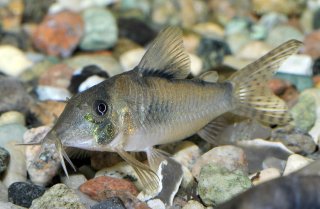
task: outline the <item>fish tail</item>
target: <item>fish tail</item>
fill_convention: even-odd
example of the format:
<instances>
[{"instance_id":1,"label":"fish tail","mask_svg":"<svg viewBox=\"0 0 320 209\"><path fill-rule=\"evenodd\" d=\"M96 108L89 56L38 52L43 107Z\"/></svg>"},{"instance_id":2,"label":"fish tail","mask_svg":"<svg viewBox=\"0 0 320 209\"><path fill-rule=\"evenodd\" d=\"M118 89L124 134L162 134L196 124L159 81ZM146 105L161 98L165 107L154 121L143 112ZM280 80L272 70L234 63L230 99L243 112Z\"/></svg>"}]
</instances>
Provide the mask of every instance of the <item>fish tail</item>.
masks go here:
<instances>
[{"instance_id":1,"label":"fish tail","mask_svg":"<svg viewBox=\"0 0 320 209\"><path fill-rule=\"evenodd\" d=\"M292 119L288 111L287 106L283 100L274 95L270 88L268 86L268 82L272 77L276 70L279 68L280 64L290 56L298 51L302 44L300 41L294 40L290 40L279 46L251 64L250 64L232 75L229 79L233 85L233 96L235 100L235 108L232 112L236 114L252 118L267 124L275 124L282 125L287 123Z\"/></svg>"}]
</instances>

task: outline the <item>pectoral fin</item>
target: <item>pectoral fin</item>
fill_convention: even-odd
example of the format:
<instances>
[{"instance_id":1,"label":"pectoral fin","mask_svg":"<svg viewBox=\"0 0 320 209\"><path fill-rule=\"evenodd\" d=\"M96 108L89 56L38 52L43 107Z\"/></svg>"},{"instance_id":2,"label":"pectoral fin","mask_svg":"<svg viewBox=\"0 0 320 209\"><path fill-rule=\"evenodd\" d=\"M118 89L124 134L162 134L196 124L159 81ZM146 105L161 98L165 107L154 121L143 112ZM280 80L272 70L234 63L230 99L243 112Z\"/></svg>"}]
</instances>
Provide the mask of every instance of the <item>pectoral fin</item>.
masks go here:
<instances>
[{"instance_id":1,"label":"pectoral fin","mask_svg":"<svg viewBox=\"0 0 320 209\"><path fill-rule=\"evenodd\" d=\"M132 166L139 177L142 183L145 188L145 192L153 196L157 195L160 191L161 189L160 184L160 180L155 172L148 166L142 163L137 160L131 155L125 151L119 149L115 151L128 163Z\"/></svg>"}]
</instances>

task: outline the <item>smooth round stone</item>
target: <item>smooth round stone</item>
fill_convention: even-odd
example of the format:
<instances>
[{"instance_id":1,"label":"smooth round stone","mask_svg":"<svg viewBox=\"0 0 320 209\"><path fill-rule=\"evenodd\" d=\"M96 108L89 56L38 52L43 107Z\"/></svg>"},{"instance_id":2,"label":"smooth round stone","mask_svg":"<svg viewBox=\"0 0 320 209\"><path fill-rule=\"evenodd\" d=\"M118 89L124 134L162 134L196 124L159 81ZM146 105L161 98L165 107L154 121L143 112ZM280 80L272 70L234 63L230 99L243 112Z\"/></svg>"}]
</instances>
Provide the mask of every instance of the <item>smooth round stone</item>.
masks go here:
<instances>
[{"instance_id":1,"label":"smooth round stone","mask_svg":"<svg viewBox=\"0 0 320 209\"><path fill-rule=\"evenodd\" d=\"M316 112L317 108L317 103L316 103L318 95L314 93L319 91L318 89L314 92L311 90L307 90L301 93L299 97L298 103L290 110L291 115L294 121L295 127L302 131L307 132L313 127L317 118Z\"/></svg>"},{"instance_id":2,"label":"smooth round stone","mask_svg":"<svg viewBox=\"0 0 320 209\"><path fill-rule=\"evenodd\" d=\"M195 144L191 142L187 141L184 141L180 143L174 152L175 152L172 158L181 164L185 166L189 169L191 170L193 166L196 161L200 156L201 151L199 147Z\"/></svg>"},{"instance_id":3,"label":"smooth round stone","mask_svg":"<svg viewBox=\"0 0 320 209\"><path fill-rule=\"evenodd\" d=\"M45 191L45 188L40 186L25 182L16 182L12 184L11 184L8 189L8 200L13 203L24 207L30 207L32 203L33 200L41 196L42 196Z\"/></svg>"},{"instance_id":4,"label":"smooth round stone","mask_svg":"<svg viewBox=\"0 0 320 209\"><path fill-rule=\"evenodd\" d=\"M119 57L119 61L121 65L125 72L131 70L138 65L142 58L145 53L145 49L141 48L135 48L137 49L133 49L124 53Z\"/></svg>"},{"instance_id":5,"label":"smooth round stone","mask_svg":"<svg viewBox=\"0 0 320 209\"><path fill-rule=\"evenodd\" d=\"M114 57L109 54L111 53L103 53L99 54L81 55L77 55L64 61L67 64L72 68L75 69L82 69L86 67L91 65L95 65L97 66L102 70L106 72L111 77L118 74L123 72L121 65L118 62Z\"/></svg>"},{"instance_id":6,"label":"smooth round stone","mask_svg":"<svg viewBox=\"0 0 320 209\"><path fill-rule=\"evenodd\" d=\"M104 81L105 79L105 78L98 76L94 75L88 78L80 85L78 90L80 91L78 92L81 92L86 90Z\"/></svg>"},{"instance_id":7,"label":"smooth round stone","mask_svg":"<svg viewBox=\"0 0 320 209\"><path fill-rule=\"evenodd\" d=\"M147 203L150 208L155 209L166 209L165 204L159 199L151 199L153 200L149 200Z\"/></svg>"},{"instance_id":8,"label":"smooth round stone","mask_svg":"<svg viewBox=\"0 0 320 209\"><path fill-rule=\"evenodd\" d=\"M273 12L269 12L271 13L267 13L262 16L259 21L258 24L261 25L267 29L268 31L277 26L288 22L288 18L284 14Z\"/></svg>"},{"instance_id":9,"label":"smooth round stone","mask_svg":"<svg viewBox=\"0 0 320 209\"><path fill-rule=\"evenodd\" d=\"M4 184L8 187L13 183L16 182L25 182L27 179L27 171L25 159L25 148L22 146L17 146L16 144L22 142L19 140L12 140L12 141L5 144L4 146L8 151L10 154L10 161L8 167L5 172L2 179Z\"/></svg>"},{"instance_id":10,"label":"smooth round stone","mask_svg":"<svg viewBox=\"0 0 320 209\"><path fill-rule=\"evenodd\" d=\"M215 206L222 203L243 192L251 187L251 182L248 176L241 170L235 170L231 171L223 166L215 164L207 164L202 167L198 180L198 185L197 190L201 199L206 205L210 205Z\"/></svg>"},{"instance_id":11,"label":"smooth round stone","mask_svg":"<svg viewBox=\"0 0 320 209\"><path fill-rule=\"evenodd\" d=\"M251 176L251 180L253 184L255 186L260 184L271 180L277 178L281 176L281 174L279 170L275 168L268 168L263 170L258 173L252 174Z\"/></svg>"},{"instance_id":12,"label":"smooth round stone","mask_svg":"<svg viewBox=\"0 0 320 209\"><path fill-rule=\"evenodd\" d=\"M193 76L197 76L201 74L202 73L202 69L203 63L202 61L197 55L193 54L189 54L190 60L190 69L191 73Z\"/></svg>"},{"instance_id":13,"label":"smooth round stone","mask_svg":"<svg viewBox=\"0 0 320 209\"><path fill-rule=\"evenodd\" d=\"M206 23L199 23L193 26L192 29L195 32L200 35L208 38L217 39L223 38L224 36L225 31L224 30L220 25L214 23L208 22L204 22Z\"/></svg>"},{"instance_id":14,"label":"smooth round stone","mask_svg":"<svg viewBox=\"0 0 320 209\"><path fill-rule=\"evenodd\" d=\"M95 174L95 178L101 176L106 176L123 179L124 178L128 179L134 183L138 190L143 190L144 187L143 186L134 170L130 165L125 162L120 162L114 166L105 168L100 170Z\"/></svg>"},{"instance_id":15,"label":"smooth round stone","mask_svg":"<svg viewBox=\"0 0 320 209\"><path fill-rule=\"evenodd\" d=\"M303 41L304 37L304 35L297 29L289 25L280 25L276 27L275 27L270 31L266 41L270 46L275 47L276 47L283 43L292 39L297 39L295 40Z\"/></svg>"},{"instance_id":16,"label":"smooth round stone","mask_svg":"<svg viewBox=\"0 0 320 209\"><path fill-rule=\"evenodd\" d=\"M31 181L36 184L44 186L47 185L58 172L58 170L60 167L60 159L56 152L51 150L45 150L40 156L41 146L39 145L32 146L27 146L26 149L25 159L27 166L27 170ZM51 127L45 126L41 126L39 127L30 129L25 133L24 138L24 143L38 143L42 141L46 135L51 129Z\"/></svg>"},{"instance_id":17,"label":"smooth round stone","mask_svg":"<svg viewBox=\"0 0 320 209\"><path fill-rule=\"evenodd\" d=\"M86 177L82 174L71 174L73 175L69 175L69 177L64 176L63 178L62 176L61 182L67 186L72 189L78 189L81 185L87 181Z\"/></svg>"},{"instance_id":18,"label":"smooth round stone","mask_svg":"<svg viewBox=\"0 0 320 209\"><path fill-rule=\"evenodd\" d=\"M312 76L313 73L312 70L313 61L311 57L307 55L292 55L281 64L277 72L282 73L292 74L295 75Z\"/></svg>"},{"instance_id":19,"label":"smooth round stone","mask_svg":"<svg viewBox=\"0 0 320 209\"><path fill-rule=\"evenodd\" d=\"M202 204L197 201L193 200L189 200L188 203L181 209L205 209L205 208Z\"/></svg>"},{"instance_id":20,"label":"smooth round stone","mask_svg":"<svg viewBox=\"0 0 320 209\"><path fill-rule=\"evenodd\" d=\"M16 141L16 143L22 143L23 141L23 137L24 133L28 130L23 125L15 123L11 123L13 124L9 124L1 125L0 128L0 146L5 147L7 143L14 141Z\"/></svg>"},{"instance_id":21,"label":"smooth round stone","mask_svg":"<svg viewBox=\"0 0 320 209\"><path fill-rule=\"evenodd\" d=\"M224 146L222 146L216 147L207 152L200 157L195 163L192 169L192 173L195 178L199 180L200 171L204 166L209 164L211 165L215 165L223 167L226 169L231 171L236 170L240 170L244 173L248 173L248 165L244 151L240 148L234 146L228 145Z\"/></svg>"},{"instance_id":22,"label":"smooth round stone","mask_svg":"<svg viewBox=\"0 0 320 209\"><path fill-rule=\"evenodd\" d=\"M102 79L103 77L104 79L109 78L109 77L108 73L98 67L99 66L93 65L89 65L80 70L78 70L74 72L69 85L68 89L71 93L75 94L79 92L79 86L89 78L93 76L96 76Z\"/></svg>"},{"instance_id":23,"label":"smooth round stone","mask_svg":"<svg viewBox=\"0 0 320 209\"><path fill-rule=\"evenodd\" d=\"M118 19L119 31L119 37L128 39L142 46L144 46L148 44L155 38L156 34L156 32L147 24L143 21L135 18L120 18Z\"/></svg>"},{"instance_id":24,"label":"smooth round stone","mask_svg":"<svg viewBox=\"0 0 320 209\"><path fill-rule=\"evenodd\" d=\"M225 28L225 35L228 36L234 34L245 33L249 31L249 27L250 23L249 19L243 18L235 18L229 22L228 23Z\"/></svg>"},{"instance_id":25,"label":"smooth round stone","mask_svg":"<svg viewBox=\"0 0 320 209\"><path fill-rule=\"evenodd\" d=\"M253 0L252 3L252 8L256 13L261 14L271 12L275 12L282 13L287 15L296 14L301 14L304 9L305 9L307 1L305 0L298 1L294 0L283 0L271 1L257 0Z\"/></svg>"},{"instance_id":26,"label":"smooth round stone","mask_svg":"<svg viewBox=\"0 0 320 209\"><path fill-rule=\"evenodd\" d=\"M91 209L109 209L107 208L114 209L126 209L126 208L121 200L122 199L120 199L116 197L112 197L114 198L110 198L101 202L96 205L92 206Z\"/></svg>"},{"instance_id":27,"label":"smooth round stone","mask_svg":"<svg viewBox=\"0 0 320 209\"><path fill-rule=\"evenodd\" d=\"M273 49L273 48L264 42L260 41L251 41L244 45L239 51L236 56L241 59L248 60L252 60L254 61L258 59Z\"/></svg>"},{"instance_id":28,"label":"smooth round stone","mask_svg":"<svg viewBox=\"0 0 320 209\"><path fill-rule=\"evenodd\" d=\"M30 209L49 208L70 209L70 208L77 209L86 209L86 208L80 201L80 199L74 191L63 184L56 184L44 193L41 197L34 200L31 205Z\"/></svg>"},{"instance_id":29,"label":"smooth round stone","mask_svg":"<svg viewBox=\"0 0 320 209\"><path fill-rule=\"evenodd\" d=\"M17 76L32 66L34 64L29 60L28 60L25 54L19 49L9 45L2 45L4 46L0 46L0 71L8 75L13 76Z\"/></svg>"},{"instance_id":30,"label":"smooth round stone","mask_svg":"<svg viewBox=\"0 0 320 209\"><path fill-rule=\"evenodd\" d=\"M24 126L25 124L25 117L22 113L15 111L8 111L10 112L6 112L2 114L1 113L0 120L0 126L7 124L16 123L16 124L20 124Z\"/></svg>"},{"instance_id":31,"label":"smooth round stone","mask_svg":"<svg viewBox=\"0 0 320 209\"><path fill-rule=\"evenodd\" d=\"M283 175L288 175L306 166L312 162L314 161L310 159L297 154L292 154L294 155L290 155L287 161L287 162Z\"/></svg>"},{"instance_id":32,"label":"smooth round stone","mask_svg":"<svg viewBox=\"0 0 320 209\"><path fill-rule=\"evenodd\" d=\"M211 39L203 37L200 41L199 45L197 49L197 53L198 57L202 59L203 65L203 69L204 71L209 70L222 64L224 56L231 53L229 46L227 43L221 40Z\"/></svg>"},{"instance_id":33,"label":"smooth round stone","mask_svg":"<svg viewBox=\"0 0 320 209\"><path fill-rule=\"evenodd\" d=\"M114 3L114 0L76 0L68 1L62 0L58 0L53 4L52 4L49 10L49 13L56 13L67 10L72 11L79 12L88 8L95 7L104 7L112 3Z\"/></svg>"},{"instance_id":34,"label":"smooth round stone","mask_svg":"<svg viewBox=\"0 0 320 209\"><path fill-rule=\"evenodd\" d=\"M10 155L8 151L2 147L0 147L0 174L6 170L9 163Z\"/></svg>"},{"instance_id":35,"label":"smooth round stone","mask_svg":"<svg viewBox=\"0 0 320 209\"><path fill-rule=\"evenodd\" d=\"M32 36L33 42L37 49L48 55L55 56L60 56L65 58L70 56L76 48L79 43L84 32L83 26L84 24L82 18L79 14L69 11L65 11L55 14L47 15L36 29Z\"/></svg>"},{"instance_id":36,"label":"smooth round stone","mask_svg":"<svg viewBox=\"0 0 320 209\"><path fill-rule=\"evenodd\" d=\"M6 186L0 181L0 202L7 202L8 200L8 190ZM2 208L1 206L0 208Z\"/></svg>"},{"instance_id":37,"label":"smooth round stone","mask_svg":"<svg viewBox=\"0 0 320 209\"><path fill-rule=\"evenodd\" d=\"M36 88L36 92L40 101L50 100L61 101L66 101L67 99L72 97L71 93L66 89L62 88L47 86L39 86Z\"/></svg>"},{"instance_id":38,"label":"smooth round stone","mask_svg":"<svg viewBox=\"0 0 320 209\"><path fill-rule=\"evenodd\" d=\"M82 15L84 22L85 27L84 30L84 35L80 43L80 48L84 50L100 50L113 47L116 43L118 39L118 28L115 19L113 15L109 10L102 8L89 8L84 11Z\"/></svg>"}]
</instances>

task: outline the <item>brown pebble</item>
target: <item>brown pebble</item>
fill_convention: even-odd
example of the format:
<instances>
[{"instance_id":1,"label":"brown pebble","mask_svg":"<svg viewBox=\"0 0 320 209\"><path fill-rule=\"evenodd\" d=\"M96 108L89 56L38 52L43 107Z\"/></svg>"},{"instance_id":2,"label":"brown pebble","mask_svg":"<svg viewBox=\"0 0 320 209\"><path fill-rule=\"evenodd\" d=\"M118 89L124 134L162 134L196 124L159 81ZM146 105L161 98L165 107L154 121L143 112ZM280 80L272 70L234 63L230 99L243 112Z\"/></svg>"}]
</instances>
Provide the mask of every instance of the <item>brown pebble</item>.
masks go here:
<instances>
[{"instance_id":1,"label":"brown pebble","mask_svg":"<svg viewBox=\"0 0 320 209\"><path fill-rule=\"evenodd\" d=\"M70 81L74 71L74 69L70 68L68 65L64 64L56 64L48 69L40 76L39 81L39 85L43 85L62 88L67 89L70 84Z\"/></svg>"},{"instance_id":2,"label":"brown pebble","mask_svg":"<svg viewBox=\"0 0 320 209\"><path fill-rule=\"evenodd\" d=\"M78 44L84 32L84 24L82 19L80 15L76 13L68 11L64 11L59 13L51 15L47 15L35 31L33 35L33 42L36 47L40 50L48 55L65 57L69 57L72 53Z\"/></svg>"}]
</instances>

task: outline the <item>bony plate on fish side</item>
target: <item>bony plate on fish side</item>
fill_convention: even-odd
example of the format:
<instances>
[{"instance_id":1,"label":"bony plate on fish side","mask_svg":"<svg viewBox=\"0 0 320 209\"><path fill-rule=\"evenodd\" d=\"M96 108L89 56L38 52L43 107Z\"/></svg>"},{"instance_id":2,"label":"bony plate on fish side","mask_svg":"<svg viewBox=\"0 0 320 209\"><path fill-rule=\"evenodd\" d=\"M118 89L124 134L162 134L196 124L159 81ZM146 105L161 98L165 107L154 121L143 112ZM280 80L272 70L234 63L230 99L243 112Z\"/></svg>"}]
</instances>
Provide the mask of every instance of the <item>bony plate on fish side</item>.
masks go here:
<instances>
[{"instance_id":1,"label":"bony plate on fish side","mask_svg":"<svg viewBox=\"0 0 320 209\"><path fill-rule=\"evenodd\" d=\"M254 119L266 124L286 124L290 119L285 102L274 95L268 87L267 83L282 62L299 49L301 42L295 40L291 40L281 45L256 61L233 74L229 79L219 82L212 82L199 79L187 79L190 69L190 62L188 54L184 50L181 30L175 27L170 27L160 32L156 39L152 42L138 65L132 70L112 77L72 97L52 129L42 141L43 146L50 144L55 147L61 160L62 167L68 176L64 158L71 165L73 165L63 148L72 147L87 150L116 152L128 163L132 166L139 177L144 187L142 197L151 198L156 196L163 191L167 185L163 185L162 177L159 173L159 167L163 161L170 162L170 158L153 146L179 141L198 132L200 136L210 143L214 143L217 135L224 127L223 119L215 120L220 115L229 112ZM149 165L143 164L134 157L134 152L146 152ZM174 196L177 189L172 189L170 197ZM178 177L174 187L177 188L180 181ZM164 167L161 172L166 172Z\"/></svg>"}]
</instances>

